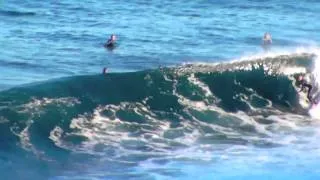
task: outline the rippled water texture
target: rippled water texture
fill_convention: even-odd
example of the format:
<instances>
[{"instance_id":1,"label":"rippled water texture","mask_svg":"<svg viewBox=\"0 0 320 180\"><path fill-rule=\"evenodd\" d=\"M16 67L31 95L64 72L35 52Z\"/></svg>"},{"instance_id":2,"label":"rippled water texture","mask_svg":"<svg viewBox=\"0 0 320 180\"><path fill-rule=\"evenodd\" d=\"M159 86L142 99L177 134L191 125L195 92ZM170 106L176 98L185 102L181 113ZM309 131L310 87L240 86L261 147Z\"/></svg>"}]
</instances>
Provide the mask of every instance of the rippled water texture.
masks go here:
<instances>
[{"instance_id":1,"label":"rippled water texture","mask_svg":"<svg viewBox=\"0 0 320 180\"><path fill-rule=\"evenodd\" d=\"M1 88L11 87L18 84L57 77L100 72L103 66L108 66L113 71L130 71L169 65L179 64L183 62L213 62L237 57L261 51L261 38L264 32L268 31L273 35L274 45L274 50L299 46L307 46L317 44L319 40L319 31L320 25L318 19L320 6L318 1L292 1L288 0L280 1L239 1L235 0L217 1L157 1L83 1L79 2L70 0L60 2L56 1L11 1L0 1L0 36L1 52L0 56ZM110 52L101 47L111 33L118 34L119 47Z\"/></svg>"}]
</instances>

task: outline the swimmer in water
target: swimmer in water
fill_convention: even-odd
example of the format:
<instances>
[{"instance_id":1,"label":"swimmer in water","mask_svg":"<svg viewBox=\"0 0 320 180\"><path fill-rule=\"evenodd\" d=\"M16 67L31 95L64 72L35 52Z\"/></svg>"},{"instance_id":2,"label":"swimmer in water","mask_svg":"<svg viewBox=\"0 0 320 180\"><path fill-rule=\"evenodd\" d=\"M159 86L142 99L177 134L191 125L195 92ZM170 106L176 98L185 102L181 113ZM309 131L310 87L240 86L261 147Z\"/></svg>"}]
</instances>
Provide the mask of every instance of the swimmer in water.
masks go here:
<instances>
[{"instance_id":1,"label":"swimmer in water","mask_svg":"<svg viewBox=\"0 0 320 180\"><path fill-rule=\"evenodd\" d=\"M267 32L266 32L263 37L263 45L271 45L272 43L272 39L271 34L270 34Z\"/></svg>"},{"instance_id":2,"label":"swimmer in water","mask_svg":"<svg viewBox=\"0 0 320 180\"><path fill-rule=\"evenodd\" d=\"M105 44L103 45L108 48L112 48L115 47L116 41L116 36L113 34L112 34Z\"/></svg>"},{"instance_id":3,"label":"swimmer in water","mask_svg":"<svg viewBox=\"0 0 320 180\"><path fill-rule=\"evenodd\" d=\"M106 67L104 67L102 73L102 74L106 74L108 70Z\"/></svg>"}]
</instances>

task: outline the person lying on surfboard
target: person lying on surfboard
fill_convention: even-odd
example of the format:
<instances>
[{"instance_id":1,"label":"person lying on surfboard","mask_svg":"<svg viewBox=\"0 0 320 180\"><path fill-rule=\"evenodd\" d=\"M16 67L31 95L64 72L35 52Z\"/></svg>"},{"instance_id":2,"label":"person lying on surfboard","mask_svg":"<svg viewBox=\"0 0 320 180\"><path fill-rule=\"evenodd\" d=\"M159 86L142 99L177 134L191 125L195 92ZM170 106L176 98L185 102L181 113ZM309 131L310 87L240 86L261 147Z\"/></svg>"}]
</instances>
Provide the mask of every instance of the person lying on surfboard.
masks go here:
<instances>
[{"instance_id":1,"label":"person lying on surfboard","mask_svg":"<svg viewBox=\"0 0 320 180\"><path fill-rule=\"evenodd\" d=\"M270 33L266 32L263 37L263 45L271 45L272 43L272 38Z\"/></svg>"},{"instance_id":2,"label":"person lying on surfboard","mask_svg":"<svg viewBox=\"0 0 320 180\"><path fill-rule=\"evenodd\" d=\"M299 92L303 91L307 88L308 88L307 95L307 97L310 103L314 103L311 95L311 91L313 87L310 83L307 83L307 82L302 75L299 75L296 80L297 80L298 86L302 87L301 88L299 91Z\"/></svg>"}]
</instances>

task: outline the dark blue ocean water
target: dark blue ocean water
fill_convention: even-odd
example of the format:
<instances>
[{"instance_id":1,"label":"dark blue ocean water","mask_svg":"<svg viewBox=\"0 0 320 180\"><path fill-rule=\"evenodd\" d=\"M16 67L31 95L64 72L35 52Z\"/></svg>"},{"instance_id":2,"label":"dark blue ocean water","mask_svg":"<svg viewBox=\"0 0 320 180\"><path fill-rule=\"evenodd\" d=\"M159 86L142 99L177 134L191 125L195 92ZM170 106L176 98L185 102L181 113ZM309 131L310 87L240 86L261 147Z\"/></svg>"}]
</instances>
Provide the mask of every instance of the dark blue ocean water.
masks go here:
<instances>
[{"instance_id":1,"label":"dark blue ocean water","mask_svg":"<svg viewBox=\"0 0 320 180\"><path fill-rule=\"evenodd\" d=\"M319 84L320 1L316 0L207 0L181 1L139 0L129 1L117 0L100 1L94 0L34 1L0 0L0 174L7 179L221 179L320 179L319 161L320 153L318 114L308 112L309 108L302 93L298 94L293 78L300 73L306 73L316 88L315 95ZM116 34L118 39L117 47L113 51L102 47L111 34ZM264 32L271 32L273 43L268 52L261 47ZM110 74L106 76L100 75L103 67L108 67ZM218 64L238 60L226 66Z\"/></svg>"},{"instance_id":2,"label":"dark blue ocean water","mask_svg":"<svg viewBox=\"0 0 320 180\"><path fill-rule=\"evenodd\" d=\"M272 34L275 46L282 48L313 45L318 44L320 24L318 23L319 11L319 1L270 1L239 1L235 0L217 1L156 1L83 1L79 2L68 0L59 2L55 1L6 1L2 0L0 5L1 33L0 39L1 47L0 61L1 65L1 87L8 87L19 84L56 77L95 73L100 72L103 66L107 66L113 71L125 71L140 70L154 67L179 64L183 62L212 62L234 58L260 51L261 38L266 30ZM110 53L101 47L111 33L115 33L119 40L119 47Z\"/></svg>"}]
</instances>

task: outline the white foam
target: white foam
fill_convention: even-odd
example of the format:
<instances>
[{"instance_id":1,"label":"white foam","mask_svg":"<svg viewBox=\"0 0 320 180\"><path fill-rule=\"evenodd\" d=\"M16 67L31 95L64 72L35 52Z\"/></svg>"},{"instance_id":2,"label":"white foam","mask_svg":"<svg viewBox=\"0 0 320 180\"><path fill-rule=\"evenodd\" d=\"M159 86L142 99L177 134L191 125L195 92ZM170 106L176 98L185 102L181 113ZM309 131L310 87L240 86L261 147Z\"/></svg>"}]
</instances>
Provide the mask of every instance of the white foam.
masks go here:
<instances>
[{"instance_id":1,"label":"white foam","mask_svg":"<svg viewBox=\"0 0 320 180\"><path fill-rule=\"evenodd\" d=\"M277 48L279 49L274 49L271 51L264 52L253 54L254 55L243 56L239 58L233 60L230 62L247 61L261 59L261 60L267 58L275 58L279 56L284 56L282 55L290 56L296 54L302 54L306 53L313 54L317 54L320 52L320 48L318 47L297 47L293 48L285 49Z\"/></svg>"},{"instance_id":2,"label":"white foam","mask_svg":"<svg viewBox=\"0 0 320 180\"><path fill-rule=\"evenodd\" d=\"M50 98L32 99L32 101L26 104L22 105L22 109L18 112L29 112L30 110L34 110L39 111L40 109L41 108L51 104L63 104L67 106L68 107L74 106L76 104L80 104L80 102L78 99L71 97L64 97L60 98Z\"/></svg>"},{"instance_id":3,"label":"white foam","mask_svg":"<svg viewBox=\"0 0 320 180\"><path fill-rule=\"evenodd\" d=\"M141 153L137 150L127 150L122 146L139 146L145 144L161 151L166 151L166 149L169 144L164 144L168 142L163 139L164 132L170 128L169 122L154 119L155 115L148 110L148 108L138 103L122 103L119 105L113 105L101 106L95 109L92 116L83 115L73 119L70 124L70 128L75 130L70 135L80 135L86 137L87 141L83 142L79 147L69 147L78 151L83 151L87 153L98 154L95 150L95 146L101 144L117 147L117 153L119 157L123 154ZM147 123L127 122L116 117L116 113L121 110L126 111L131 111L139 115L143 115L146 119ZM125 127L136 127L142 134L137 136L131 136L132 132ZM114 118L111 119L101 113L106 110L113 113ZM162 140L160 142L156 139Z\"/></svg>"},{"instance_id":4,"label":"white foam","mask_svg":"<svg viewBox=\"0 0 320 180\"><path fill-rule=\"evenodd\" d=\"M22 146L25 150L33 150L34 148L30 140L29 129L30 125L29 124L26 128L25 127L18 136L20 137L20 141Z\"/></svg>"},{"instance_id":5,"label":"white foam","mask_svg":"<svg viewBox=\"0 0 320 180\"><path fill-rule=\"evenodd\" d=\"M194 66L201 69L203 67L205 71L218 70L246 70L248 71L253 69L251 68L257 68L262 65L266 74L271 75L275 73L279 74L291 75L297 73L302 73L307 72L305 68L298 65L291 64L290 67L281 63L283 61L264 61L268 58L272 58L271 59L284 56L291 57L307 55L315 55L319 57L320 48L316 47L294 47L296 48L284 49L276 49L271 51L258 53L251 55L243 56L229 61L225 61L212 63L203 62L193 63ZM184 71L188 72L188 68L193 66L188 66L184 65L180 72L184 72ZM221 67L217 68L214 67Z\"/></svg>"},{"instance_id":6,"label":"white foam","mask_svg":"<svg viewBox=\"0 0 320 180\"><path fill-rule=\"evenodd\" d=\"M22 131L17 133L11 126L11 132L17 136L19 137L20 141L21 147L27 151L33 152L34 154L38 156L38 157L43 159L44 157L43 155L44 153L36 149L36 147L32 144L31 139L30 133L29 130L34 121L30 120L27 123L27 125ZM47 159L45 160L50 160L48 159Z\"/></svg>"},{"instance_id":7,"label":"white foam","mask_svg":"<svg viewBox=\"0 0 320 180\"><path fill-rule=\"evenodd\" d=\"M280 70L281 73L285 75L291 75L299 73L306 73L306 68L300 67L282 67Z\"/></svg>"},{"instance_id":8,"label":"white foam","mask_svg":"<svg viewBox=\"0 0 320 180\"><path fill-rule=\"evenodd\" d=\"M62 143L60 139L61 139L63 132L62 128L61 128L58 126L56 126L50 133L50 134L48 138L52 140L55 144L55 145L60 147L63 145L61 145Z\"/></svg>"},{"instance_id":9,"label":"white foam","mask_svg":"<svg viewBox=\"0 0 320 180\"><path fill-rule=\"evenodd\" d=\"M320 120L320 103L316 104L318 105L314 105L314 107L313 107L309 110L309 114L312 115L310 116L317 119Z\"/></svg>"},{"instance_id":10,"label":"white foam","mask_svg":"<svg viewBox=\"0 0 320 180\"><path fill-rule=\"evenodd\" d=\"M317 96L319 92L320 86L320 50L318 50L316 54L317 55L314 61L315 61L314 65L314 69L312 73L313 76L315 81L314 85L317 87L318 91L318 92L315 93L315 96ZM320 102L318 102L318 104L313 106L309 111L309 113L313 118L320 119ZM318 101L320 101L320 99L315 99Z\"/></svg>"},{"instance_id":11,"label":"white foam","mask_svg":"<svg viewBox=\"0 0 320 180\"><path fill-rule=\"evenodd\" d=\"M298 128L294 121L294 120L293 116L290 116L290 114L285 115L287 116L272 115L267 117L266 119L271 120L278 123L274 124L279 127L278 128L281 126L290 127L291 129L295 129ZM303 118L301 115L300 118ZM276 130L278 130L277 128Z\"/></svg>"},{"instance_id":12,"label":"white foam","mask_svg":"<svg viewBox=\"0 0 320 180\"><path fill-rule=\"evenodd\" d=\"M249 116L245 113L241 111L238 112L233 115L243 121L242 124L254 125L252 126L254 126L256 131L262 134L268 135L270 136L273 134L267 130L265 126L256 122L253 117Z\"/></svg>"},{"instance_id":13,"label":"white foam","mask_svg":"<svg viewBox=\"0 0 320 180\"><path fill-rule=\"evenodd\" d=\"M210 90L208 86L204 83L200 81L196 78L195 77L193 72L188 78L189 82L190 82L202 89L205 93L205 96L208 97L212 97L213 95Z\"/></svg>"}]
</instances>

